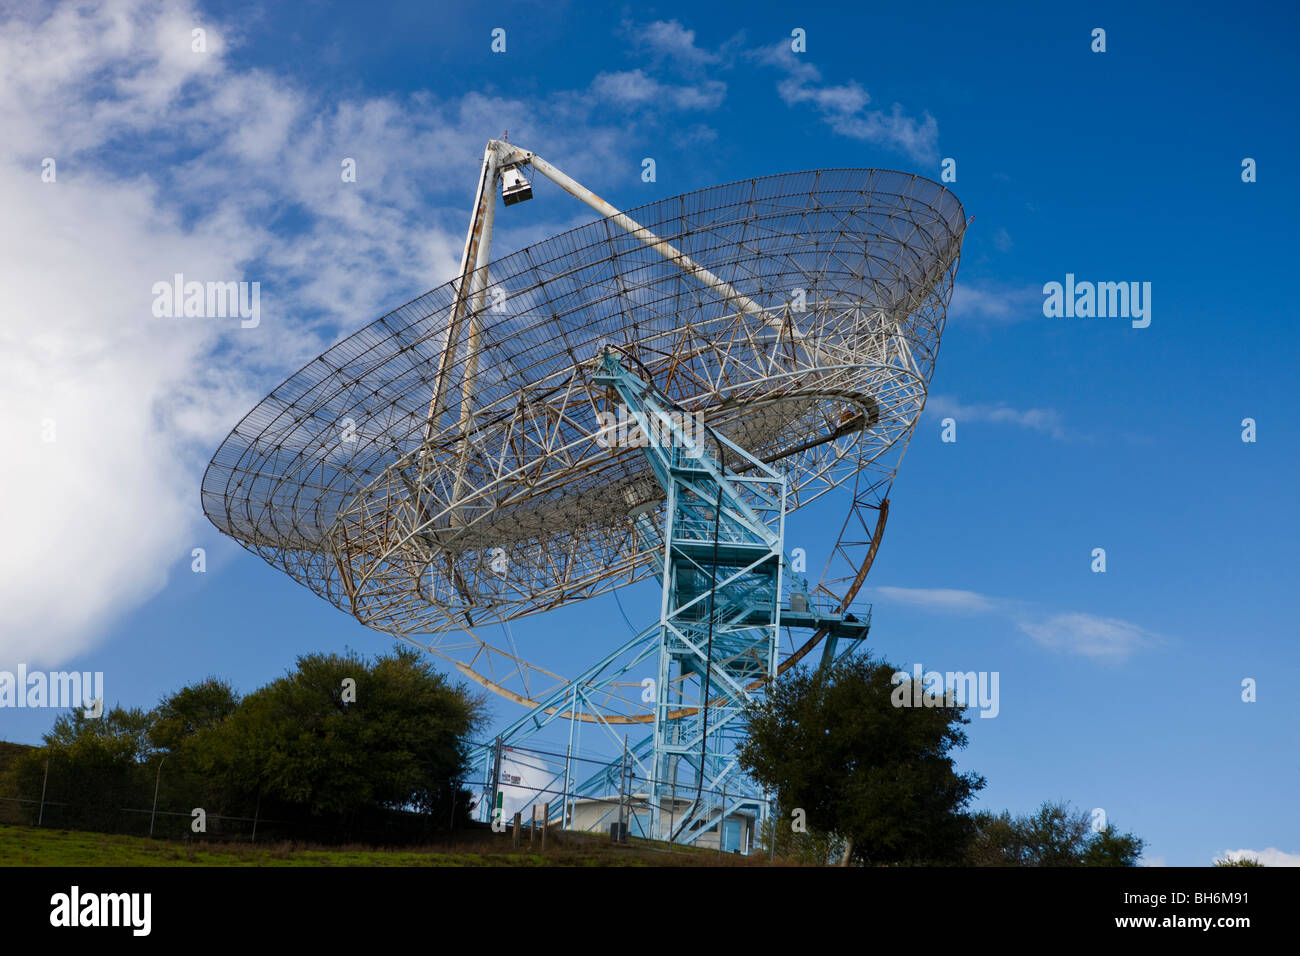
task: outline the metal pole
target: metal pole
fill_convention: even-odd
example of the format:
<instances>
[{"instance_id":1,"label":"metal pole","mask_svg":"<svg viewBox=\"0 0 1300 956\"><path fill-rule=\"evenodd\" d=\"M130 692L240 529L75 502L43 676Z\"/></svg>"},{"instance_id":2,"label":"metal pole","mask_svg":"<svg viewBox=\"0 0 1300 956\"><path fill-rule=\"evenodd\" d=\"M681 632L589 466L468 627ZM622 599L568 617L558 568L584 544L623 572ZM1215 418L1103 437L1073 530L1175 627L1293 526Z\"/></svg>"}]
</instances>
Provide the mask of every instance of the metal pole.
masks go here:
<instances>
[{"instance_id":1,"label":"metal pole","mask_svg":"<svg viewBox=\"0 0 1300 956\"><path fill-rule=\"evenodd\" d=\"M472 426L474 410L474 392L479 363L481 316L485 303L494 219L497 167L495 157L486 161L489 165L487 187L481 220L473 271L470 276L469 301L469 325L464 368L461 378L462 397L460 419L462 439L452 497L453 503L459 500L471 451L468 436ZM459 524L459 511L453 511L451 517L453 525ZM459 293L466 294L462 288Z\"/></svg>"},{"instance_id":2,"label":"metal pole","mask_svg":"<svg viewBox=\"0 0 1300 956\"><path fill-rule=\"evenodd\" d=\"M566 752L566 765L564 803L562 807L562 829L567 829L570 825L570 812L569 791L572 784L571 773L571 765L574 742L575 730L578 723L577 705L578 695L576 682L573 687L570 714L569 742Z\"/></svg>"},{"instance_id":3,"label":"metal pole","mask_svg":"<svg viewBox=\"0 0 1300 956\"><path fill-rule=\"evenodd\" d=\"M43 813L48 781L49 765L49 756L46 757L44 777L41 800L38 818L38 827L43 825Z\"/></svg>"},{"instance_id":4,"label":"metal pole","mask_svg":"<svg viewBox=\"0 0 1300 956\"><path fill-rule=\"evenodd\" d=\"M160 781L161 770L163 764L167 758L163 756L159 763L156 778L155 792L152 811L149 836L152 838L154 834L154 829Z\"/></svg>"},{"instance_id":5,"label":"metal pole","mask_svg":"<svg viewBox=\"0 0 1300 956\"><path fill-rule=\"evenodd\" d=\"M491 803L489 813L489 823L494 822L494 817L499 808L502 815L504 814L503 804L501 799L499 779L502 758L503 740L499 734L495 742L494 763L491 782L492 790Z\"/></svg>"},{"instance_id":6,"label":"metal pole","mask_svg":"<svg viewBox=\"0 0 1300 956\"><path fill-rule=\"evenodd\" d=\"M721 800L721 812L719 824L718 857L720 857L722 853L723 842L725 838L726 808L726 783L724 783Z\"/></svg>"},{"instance_id":7,"label":"metal pole","mask_svg":"<svg viewBox=\"0 0 1300 956\"><path fill-rule=\"evenodd\" d=\"M617 827L618 842L623 842L625 829L625 798L628 767L628 758L627 735L625 734L623 757L620 767L619 809Z\"/></svg>"},{"instance_id":8,"label":"metal pole","mask_svg":"<svg viewBox=\"0 0 1300 956\"><path fill-rule=\"evenodd\" d=\"M571 731L573 739L573 745L574 753L581 754L581 733L582 727L576 705L578 698L578 688L576 683L574 689L575 711L575 718L571 725ZM573 825L574 813L575 807L571 806L569 814L570 827ZM576 806L576 800L582 796L574 792L573 797L573 802Z\"/></svg>"},{"instance_id":9,"label":"metal pole","mask_svg":"<svg viewBox=\"0 0 1300 956\"><path fill-rule=\"evenodd\" d=\"M769 862L773 864L775 859L776 837L779 811L779 807L775 805L771 799L768 800L768 814L770 822L770 832L769 836L770 848L770 855Z\"/></svg>"},{"instance_id":10,"label":"metal pole","mask_svg":"<svg viewBox=\"0 0 1300 956\"><path fill-rule=\"evenodd\" d=\"M438 426L438 421L444 409L450 373L454 364L463 319L467 308L471 307L470 296L471 273L478 259L478 249L484 225L489 216L486 207L495 205L495 184L498 164L495 140L486 145L474 207L462 257L454 308L445 339L434 392L429 409L429 418L425 425L424 438L428 439Z\"/></svg>"},{"instance_id":11,"label":"metal pole","mask_svg":"<svg viewBox=\"0 0 1300 956\"><path fill-rule=\"evenodd\" d=\"M564 785L564 791L562 797L562 802L561 829L567 828L567 818L569 802L570 771L572 756L572 750L571 745L566 749L566 759Z\"/></svg>"}]
</instances>

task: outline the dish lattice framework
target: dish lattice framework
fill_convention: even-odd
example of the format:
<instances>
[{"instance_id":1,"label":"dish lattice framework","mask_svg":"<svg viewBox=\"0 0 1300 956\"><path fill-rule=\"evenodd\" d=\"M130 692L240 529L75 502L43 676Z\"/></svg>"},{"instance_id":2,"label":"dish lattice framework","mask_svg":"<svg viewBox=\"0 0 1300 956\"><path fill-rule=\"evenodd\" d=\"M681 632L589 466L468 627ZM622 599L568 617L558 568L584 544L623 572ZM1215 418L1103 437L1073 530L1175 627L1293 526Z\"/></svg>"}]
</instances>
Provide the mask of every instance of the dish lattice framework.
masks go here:
<instances>
[{"instance_id":1,"label":"dish lattice framework","mask_svg":"<svg viewBox=\"0 0 1300 956\"><path fill-rule=\"evenodd\" d=\"M709 188L631 209L627 214L740 293L724 296L605 217L499 259L465 277L482 291L470 308L471 336L456 333L459 281L435 288L349 336L285 381L243 419L217 451L203 480L203 508L217 527L366 625L410 638L476 672L506 666L527 686L529 665L475 636L474 630L623 587L654 572L663 497L639 447L612 446L599 414L617 411L592 379L602 347L615 346L673 403L786 474L792 511L853 478L855 507L879 502L921 412L954 280L965 220L957 197L937 183L911 174L871 169L833 169L777 175ZM832 599L855 574L847 524L818 589Z\"/></svg>"}]
</instances>

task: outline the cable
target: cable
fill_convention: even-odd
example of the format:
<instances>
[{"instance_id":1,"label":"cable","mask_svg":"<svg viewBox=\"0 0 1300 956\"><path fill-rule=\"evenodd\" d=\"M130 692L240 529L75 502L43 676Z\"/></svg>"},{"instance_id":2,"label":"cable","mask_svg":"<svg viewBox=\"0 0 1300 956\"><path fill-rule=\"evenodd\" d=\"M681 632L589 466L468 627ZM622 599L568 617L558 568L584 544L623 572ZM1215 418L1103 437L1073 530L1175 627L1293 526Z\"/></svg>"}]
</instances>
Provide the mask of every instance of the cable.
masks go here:
<instances>
[{"instance_id":1,"label":"cable","mask_svg":"<svg viewBox=\"0 0 1300 956\"><path fill-rule=\"evenodd\" d=\"M617 589L612 592L618 605L619 611L628 627L630 632L634 635L639 633L631 623L622 606L618 591Z\"/></svg>"},{"instance_id":2,"label":"cable","mask_svg":"<svg viewBox=\"0 0 1300 956\"><path fill-rule=\"evenodd\" d=\"M711 668L715 602L723 486L723 482L719 480L715 510L714 533L709 601L709 617L706 650L706 669L702 691L704 699L702 707L702 724L700 765L697 777L697 793L692 807L699 806L706 769L708 716L711 696ZM725 479L725 465L722 460L721 441L711 427L709 430L718 446L719 464L723 478ZM683 814L683 821L677 832L672 835L670 842L675 842L691 818L691 813ZM719 823L719 841L723 837Z\"/></svg>"}]
</instances>

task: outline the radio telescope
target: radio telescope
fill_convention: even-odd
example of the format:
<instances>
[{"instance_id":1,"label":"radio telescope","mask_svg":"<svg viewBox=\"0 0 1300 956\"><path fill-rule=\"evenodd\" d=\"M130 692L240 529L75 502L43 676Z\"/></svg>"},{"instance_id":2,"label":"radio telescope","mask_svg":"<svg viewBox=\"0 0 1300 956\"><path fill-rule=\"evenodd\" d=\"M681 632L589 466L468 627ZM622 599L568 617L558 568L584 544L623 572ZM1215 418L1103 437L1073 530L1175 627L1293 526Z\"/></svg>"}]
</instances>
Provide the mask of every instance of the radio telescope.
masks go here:
<instances>
[{"instance_id":1,"label":"radio telescope","mask_svg":"<svg viewBox=\"0 0 1300 956\"><path fill-rule=\"evenodd\" d=\"M777 175L712 187L621 212L536 154L504 141L487 143L459 276L359 330L298 371L247 414L217 450L202 482L203 509L216 527L366 625L423 646L484 687L528 709L479 758L498 769L502 743L517 743L553 721L644 735L620 760L565 791L587 795L618 788L628 772L645 781L646 835L690 841L739 808L766 814L767 801L740 778L733 758L743 708L769 679L821 646L824 661L858 644L868 632L870 611L853 605L881 539L893 476L925 402L967 221L957 197L934 181L890 170L832 169ZM579 675L565 677L482 635L484 629L608 592L650 576L663 591L661 618ZM497 189L508 207L532 198L530 174L543 176L600 213L600 219L498 259L490 258ZM840 487L847 491L846 516L816 581L793 572L784 541L786 516Z\"/></svg>"}]
</instances>

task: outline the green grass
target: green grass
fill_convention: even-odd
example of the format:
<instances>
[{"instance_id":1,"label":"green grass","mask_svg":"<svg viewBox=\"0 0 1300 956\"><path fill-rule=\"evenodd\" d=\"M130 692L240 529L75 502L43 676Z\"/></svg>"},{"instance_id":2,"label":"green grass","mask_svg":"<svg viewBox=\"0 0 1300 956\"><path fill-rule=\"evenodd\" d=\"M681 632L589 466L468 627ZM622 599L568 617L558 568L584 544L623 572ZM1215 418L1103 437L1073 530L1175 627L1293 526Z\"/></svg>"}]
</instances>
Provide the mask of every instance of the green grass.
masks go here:
<instances>
[{"instance_id":1,"label":"green grass","mask_svg":"<svg viewBox=\"0 0 1300 956\"><path fill-rule=\"evenodd\" d=\"M457 837L455 844L385 849L360 846L329 847L289 843L266 844L182 842L68 830L0 825L0 866L469 866L704 866L767 865L766 857L717 856L713 851L640 844L616 845L601 835L571 832L550 834L545 854L537 847L514 850L511 836L473 831Z\"/></svg>"}]
</instances>

